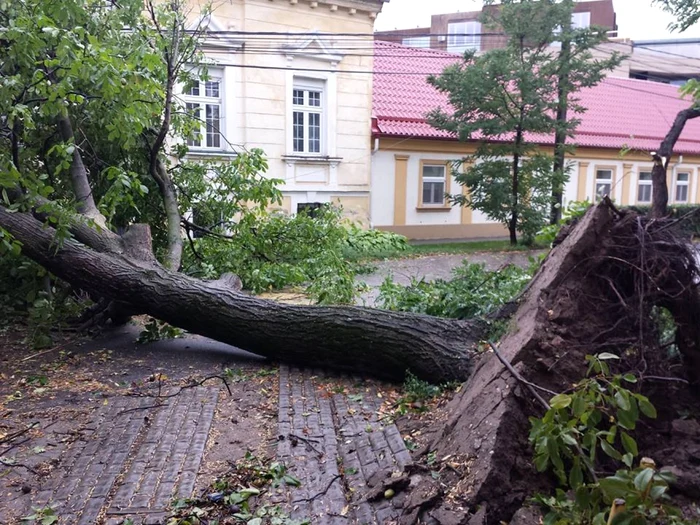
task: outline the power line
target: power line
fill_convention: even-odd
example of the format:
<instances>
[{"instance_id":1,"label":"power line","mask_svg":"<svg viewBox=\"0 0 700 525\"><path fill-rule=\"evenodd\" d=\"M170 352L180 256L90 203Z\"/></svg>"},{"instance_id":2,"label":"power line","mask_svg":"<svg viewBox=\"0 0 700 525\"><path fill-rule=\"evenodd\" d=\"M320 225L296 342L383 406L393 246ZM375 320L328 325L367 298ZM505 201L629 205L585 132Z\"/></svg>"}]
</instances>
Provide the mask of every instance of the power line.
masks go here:
<instances>
[{"instance_id":1,"label":"power line","mask_svg":"<svg viewBox=\"0 0 700 525\"><path fill-rule=\"evenodd\" d=\"M404 34L388 35L381 32L367 33L316 32L278 32L223 30L205 30L201 31L193 30L188 30L187 33L194 34L213 35L265 37L270 40L283 40L292 37L343 37L347 40L356 38L373 39L386 37L405 38L419 37L479 36L506 36L506 33L489 32L469 33L454 32L450 33L432 33Z\"/></svg>"},{"instance_id":2,"label":"power line","mask_svg":"<svg viewBox=\"0 0 700 525\"><path fill-rule=\"evenodd\" d=\"M253 69L291 71L317 72L326 73L349 74L391 75L401 76L410 75L417 75L426 77L432 75L438 75L442 73L441 71L432 73L426 72L412 72L390 71L358 70L327 69L315 68L305 68L278 66L266 66L251 64L242 64L224 63L219 62L206 65L213 67L221 66L222 67L232 67Z\"/></svg>"}]
</instances>

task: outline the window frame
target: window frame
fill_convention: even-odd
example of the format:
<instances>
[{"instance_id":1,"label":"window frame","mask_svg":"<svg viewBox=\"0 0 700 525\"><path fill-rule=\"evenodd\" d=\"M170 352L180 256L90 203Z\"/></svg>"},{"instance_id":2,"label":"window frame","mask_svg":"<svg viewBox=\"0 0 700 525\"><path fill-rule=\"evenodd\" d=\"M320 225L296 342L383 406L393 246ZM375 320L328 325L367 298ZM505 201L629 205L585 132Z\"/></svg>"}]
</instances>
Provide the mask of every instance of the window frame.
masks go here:
<instances>
[{"instance_id":1,"label":"window frame","mask_svg":"<svg viewBox=\"0 0 700 525\"><path fill-rule=\"evenodd\" d=\"M444 196L449 193L451 188L451 170L450 161L426 159L421 159L419 163L419 174L418 197L418 202L417 209L424 211L436 210L440 211L451 210L452 207ZM443 186L442 201L438 203L433 202L429 203L424 202L424 187L426 178L424 173L426 167L442 167L444 175L441 179ZM436 177L427 177L429 179ZM437 182L435 181L427 181L430 182Z\"/></svg>"},{"instance_id":2,"label":"window frame","mask_svg":"<svg viewBox=\"0 0 700 525\"><path fill-rule=\"evenodd\" d=\"M473 50L477 52L481 50L481 38L482 24L477 20L458 20L460 21L448 22L447 50L451 52L463 52L467 50ZM471 27L473 27L473 32L469 32ZM461 26L464 29L460 30Z\"/></svg>"},{"instance_id":3,"label":"window frame","mask_svg":"<svg viewBox=\"0 0 700 525\"><path fill-rule=\"evenodd\" d=\"M673 202L680 204L688 204L690 201L690 183L692 175L691 169L686 170L680 169L678 170L674 170L673 183ZM685 200L678 200L678 191L679 187L685 187ZM687 179L684 181L679 181L678 176L681 174L687 175Z\"/></svg>"},{"instance_id":4,"label":"window frame","mask_svg":"<svg viewBox=\"0 0 700 525\"><path fill-rule=\"evenodd\" d=\"M589 28L591 24L591 12L587 11L583 11L579 12L573 12L571 18L571 24L573 29L578 29ZM581 17L585 18L585 25L577 25L575 20L577 17Z\"/></svg>"},{"instance_id":5,"label":"window frame","mask_svg":"<svg viewBox=\"0 0 700 525\"><path fill-rule=\"evenodd\" d=\"M653 197L652 168L641 168L637 170L637 190L635 199L637 203L642 204L651 204ZM643 187L649 187L649 200L640 200L640 189ZM649 173L649 178L642 181L641 177L642 173Z\"/></svg>"},{"instance_id":6,"label":"window frame","mask_svg":"<svg viewBox=\"0 0 700 525\"><path fill-rule=\"evenodd\" d=\"M612 200L613 196L612 194L615 181L616 172L616 168L613 166L595 166L594 171L594 178L593 180L594 184L593 188L594 192L593 199L594 202L598 202L602 199L602 195L599 193L598 188L599 180L604 181L608 181L601 184L606 184L609 186L609 190L607 194ZM608 179L599 178L598 174L603 171L610 172L610 178Z\"/></svg>"},{"instance_id":7,"label":"window frame","mask_svg":"<svg viewBox=\"0 0 700 525\"><path fill-rule=\"evenodd\" d=\"M327 140L328 105L327 84L325 80L301 77L295 76L292 83L291 94L291 116L290 150L293 155L314 157L325 156L328 147ZM318 151L312 151L311 144L313 139L310 132L312 115L318 115ZM303 116L301 124L303 132L301 139L296 137L297 115ZM319 93L319 105L310 105L310 93ZM298 90L302 92L302 104L295 104ZM302 149L297 148L298 140L302 141Z\"/></svg>"},{"instance_id":8,"label":"window frame","mask_svg":"<svg viewBox=\"0 0 700 525\"><path fill-rule=\"evenodd\" d=\"M417 48L422 49L431 49L431 36L408 36L402 38L402 45L404 46Z\"/></svg>"},{"instance_id":9,"label":"window frame","mask_svg":"<svg viewBox=\"0 0 700 525\"><path fill-rule=\"evenodd\" d=\"M199 106L198 115L200 126L198 134L199 145L195 143L197 139L186 139L187 146L194 151L221 151L226 150L225 129L225 112L224 99L225 88L223 71L214 69L207 72L206 80L199 76L192 78L199 92L196 96L190 92L195 85L190 85L188 89L183 89L181 95L185 108L188 113L192 110L194 106ZM218 126L212 125L210 133L207 112L210 107L218 107ZM218 86L218 96L206 96L207 82L216 82ZM210 135L212 139L212 145L208 145ZM218 145L214 143L218 137Z\"/></svg>"}]
</instances>

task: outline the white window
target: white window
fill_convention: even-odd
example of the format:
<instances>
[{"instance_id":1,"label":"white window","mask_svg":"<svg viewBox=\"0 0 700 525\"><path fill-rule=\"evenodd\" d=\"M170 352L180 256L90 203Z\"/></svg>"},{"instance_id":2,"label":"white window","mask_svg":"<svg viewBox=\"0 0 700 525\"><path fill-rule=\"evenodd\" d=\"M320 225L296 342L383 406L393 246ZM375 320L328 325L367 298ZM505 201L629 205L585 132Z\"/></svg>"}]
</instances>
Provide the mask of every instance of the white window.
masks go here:
<instances>
[{"instance_id":1,"label":"white window","mask_svg":"<svg viewBox=\"0 0 700 525\"><path fill-rule=\"evenodd\" d=\"M221 149L223 143L221 134L223 123L222 98L222 78L211 74L207 80L197 79L185 90L184 97L187 113L194 117L199 123L199 128L187 142L187 146L198 148Z\"/></svg>"},{"instance_id":2,"label":"white window","mask_svg":"<svg viewBox=\"0 0 700 525\"><path fill-rule=\"evenodd\" d=\"M591 12L581 12L577 13L572 13L572 29L579 29L586 28L590 27L590 22Z\"/></svg>"},{"instance_id":3,"label":"white window","mask_svg":"<svg viewBox=\"0 0 700 525\"><path fill-rule=\"evenodd\" d=\"M612 170L608 169L597 169L596 174L595 199L597 200L601 199L604 195L610 195L612 187Z\"/></svg>"},{"instance_id":4,"label":"white window","mask_svg":"<svg viewBox=\"0 0 700 525\"><path fill-rule=\"evenodd\" d=\"M410 47L421 48L430 48L430 36L422 36L420 37L408 37L402 39L402 45Z\"/></svg>"},{"instance_id":5,"label":"white window","mask_svg":"<svg viewBox=\"0 0 700 525\"><path fill-rule=\"evenodd\" d=\"M647 171L640 171L639 174L638 180L637 203L650 203L652 200L652 176L651 172Z\"/></svg>"},{"instance_id":6,"label":"white window","mask_svg":"<svg viewBox=\"0 0 700 525\"><path fill-rule=\"evenodd\" d=\"M479 51L481 47L481 24L477 21L463 21L448 24L448 44L447 48L449 52L463 52L467 50L474 50Z\"/></svg>"},{"instance_id":7,"label":"white window","mask_svg":"<svg viewBox=\"0 0 700 525\"><path fill-rule=\"evenodd\" d=\"M293 153L321 154L325 145L323 144L324 130L324 113L325 109L324 96L324 83L320 81L295 81L292 94L292 135Z\"/></svg>"},{"instance_id":8,"label":"white window","mask_svg":"<svg viewBox=\"0 0 700 525\"><path fill-rule=\"evenodd\" d=\"M445 205L446 165L422 165L422 204L428 206L441 205Z\"/></svg>"},{"instance_id":9,"label":"white window","mask_svg":"<svg viewBox=\"0 0 700 525\"><path fill-rule=\"evenodd\" d=\"M675 202L680 203L688 203L688 197L690 174L687 172L676 172L675 193Z\"/></svg>"}]
</instances>

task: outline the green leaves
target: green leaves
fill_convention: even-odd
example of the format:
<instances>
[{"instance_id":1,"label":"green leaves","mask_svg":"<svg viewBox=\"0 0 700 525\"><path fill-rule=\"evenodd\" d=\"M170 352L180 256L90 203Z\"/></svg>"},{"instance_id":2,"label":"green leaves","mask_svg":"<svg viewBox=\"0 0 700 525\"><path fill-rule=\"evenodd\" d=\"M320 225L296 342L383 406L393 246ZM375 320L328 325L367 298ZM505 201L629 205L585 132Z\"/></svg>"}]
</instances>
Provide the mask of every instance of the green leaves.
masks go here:
<instances>
[{"instance_id":1,"label":"green leaves","mask_svg":"<svg viewBox=\"0 0 700 525\"><path fill-rule=\"evenodd\" d=\"M534 270L527 270L511 265L494 272L488 271L484 265L466 262L452 271L452 280L441 280L429 281L414 279L406 286L395 283L389 276L381 286L377 303L383 309L421 313L442 317L463 319L485 314L496 309L517 295L529 281Z\"/></svg>"},{"instance_id":2,"label":"green leaves","mask_svg":"<svg viewBox=\"0 0 700 525\"><path fill-rule=\"evenodd\" d=\"M625 411L629 411L631 408L629 392L621 389L614 394L614 398L616 403L619 408Z\"/></svg>"},{"instance_id":3,"label":"green leaves","mask_svg":"<svg viewBox=\"0 0 700 525\"><path fill-rule=\"evenodd\" d=\"M564 394L560 394L553 397L550 401L550 406L554 409L562 409L568 407L572 401L572 396Z\"/></svg>"},{"instance_id":4,"label":"green leaves","mask_svg":"<svg viewBox=\"0 0 700 525\"><path fill-rule=\"evenodd\" d=\"M632 374L611 374L607 362L620 360L615 354L605 353L594 356L586 356L589 377L578 382L572 391L554 396L550 401L550 408L542 418L530 418L531 428L529 438L535 450L534 462L537 470L541 472L551 468L564 488L556 490L556 495L551 497L537 496L535 500L547 509L544 522L557 525L578 524L605 525L610 504L617 498L625 499L626 509L612 522L618 524L674 523L683 524L683 520L677 520L678 510L666 504L668 488L673 479L668 472L658 472L647 463L634 469L635 459L639 454L638 444L631 433L642 414L648 417L656 417L656 410L644 395L626 389L623 384L636 384L637 380ZM595 470L599 450L605 454L606 467L612 461L620 462L626 467L617 471L615 475L602 478L589 475L590 470ZM572 489L576 497L570 499Z\"/></svg>"},{"instance_id":5,"label":"green leaves","mask_svg":"<svg viewBox=\"0 0 700 525\"><path fill-rule=\"evenodd\" d=\"M651 468L644 468L635 476L634 480L634 484L635 488L639 491L646 491L648 486L652 479L654 475L654 470Z\"/></svg>"},{"instance_id":6,"label":"green leaves","mask_svg":"<svg viewBox=\"0 0 700 525\"><path fill-rule=\"evenodd\" d=\"M655 408L644 395L636 394L634 397L638 400L639 408L644 415L650 418L655 419L657 416L657 412Z\"/></svg>"},{"instance_id":7,"label":"green leaves","mask_svg":"<svg viewBox=\"0 0 700 525\"><path fill-rule=\"evenodd\" d=\"M581 460L579 457L575 457L571 468L569 474L569 484L571 488L576 489L582 486L584 482L583 473L581 467Z\"/></svg>"},{"instance_id":8,"label":"green leaves","mask_svg":"<svg viewBox=\"0 0 700 525\"><path fill-rule=\"evenodd\" d=\"M599 442L602 449L608 456L619 461L622 459L622 455L612 446L606 441L608 440L601 439Z\"/></svg>"},{"instance_id":9,"label":"green leaves","mask_svg":"<svg viewBox=\"0 0 700 525\"><path fill-rule=\"evenodd\" d=\"M630 436L625 432L621 432L620 436L622 444L626 452L636 457L638 454L638 449L636 441Z\"/></svg>"}]
</instances>

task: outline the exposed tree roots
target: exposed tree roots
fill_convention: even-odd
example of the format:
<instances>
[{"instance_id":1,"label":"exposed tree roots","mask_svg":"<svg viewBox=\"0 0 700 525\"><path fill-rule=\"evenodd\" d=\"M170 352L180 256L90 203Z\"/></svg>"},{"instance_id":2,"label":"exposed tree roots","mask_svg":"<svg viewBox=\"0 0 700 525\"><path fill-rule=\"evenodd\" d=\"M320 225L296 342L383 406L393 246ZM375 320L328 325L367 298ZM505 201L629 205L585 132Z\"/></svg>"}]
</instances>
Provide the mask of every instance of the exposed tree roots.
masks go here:
<instances>
[{"instance_id":1,"label":"exposed tree roots","mask_svg":"<svg viewBox=\"0 0 700 525\"><path fill-rule=\"evenodd\" d=\"M670 409L659 417L642 451L664 466L700 462L700 426L680 437L672 432L677 416L667 395L698 408L693 392L700 374L700 301L698 297L698 270L695 250L677 239L669 221L649 220L630 212L620 213L608 202L592 208L552 251L521 300L510 331L499 346L499 354L512 365L520 380L492 353L482 357L474 373L448 407L449 420L435 429L429 449L438 457L465 464L464 474L449 473L438 482L427 476L413 476L402 523L493 524L510 519L532 492L551 490L550 479L535 472L528 440L529 416L541 416L542 408L523 382L530 382L556 392L563 392L586 375L585 355L606 351L621 355L620 370L637 374L642 379L637 385L654 398L665 397L664 406ZM672 346L661 344L658 317L671 314L678 327ZM675 455L659 451L664 441L676 443ZM685 471L686 484L692 487L693 475ZM679 353L668 352L671 347L679 349Z\"/></svg>"}]
</instances>

